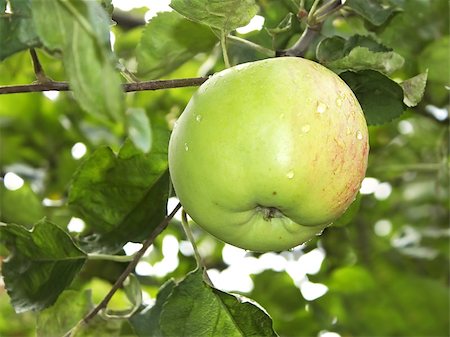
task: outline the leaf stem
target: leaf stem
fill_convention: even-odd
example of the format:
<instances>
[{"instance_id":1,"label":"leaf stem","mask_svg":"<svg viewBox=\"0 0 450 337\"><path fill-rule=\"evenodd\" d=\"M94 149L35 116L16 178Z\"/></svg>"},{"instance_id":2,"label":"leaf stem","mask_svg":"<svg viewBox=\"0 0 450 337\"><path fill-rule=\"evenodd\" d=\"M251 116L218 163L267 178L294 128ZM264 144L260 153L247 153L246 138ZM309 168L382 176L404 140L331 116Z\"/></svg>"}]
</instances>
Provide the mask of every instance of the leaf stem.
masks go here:
<instances>
[{"instance_id":1,"label":"leaf stem","mask_svg":"<svg viewBox=\"0 0 450 337\"><path fill-rule=\"evenodd\" d=\"M224 31L221 31L220 40L224 62L225 63L225 67L228 68L230 67L229 57L228 55L226 43L227 35Z\"/></svg>"},{"instance_id":2,"label":"leaf stem","mask_svg":"<svg viewBox=\"0 0 450 337\"><path fill-rule=\"evenodd\" d=\"M186 213L183 208L182 213L182 225L187 237L193 248L195 257L197 264L197 268L201 268L203 272L204 279L209 285L213 286L213 284L207 273L207 269L205 264L198 250L196 243L189 225L187 217L187 213Z\"/></svg>"},{"instance_id":3,"label":"leaf stem","mask_svg":"<svg viewBox=\"0 0 450 337\"><path fill-rule=\"evenodd\" d=\"M182 213L182 220L181 222L186 235L193 248L195 257L197 263L197 267L204 267L204 264L202 259L197 248L193 235L188 222L187 215L187 214L183 208Z\"/></svg>"},{"instance_id":4,"label":"leaf stem","mask_svg":"<svg viewBox=\"0 0 450 337\"><path fill-rule=\"evenodd\" d=\"M147 250L153 243L155 239L168 225L170 221L181 207L181 203L178 203L171 213L165 217L163 221L156 227L148 238L142 243L143 245L141 249L134 255L133 259L126 268L116 281L108 293L101 302L82 319L82 324L86 324L97 315L98 312L107 306L108 303L111 299L114 294L122 285L125 280L128 276L135 268L137 264ZM79 322L76 327L80 325ZM71 332L67 335L70 336Z\"/></svg>"},{"instance_id":5,"label":"leaf stem","mask_svg":"<svg viewBox=\"0 0 450 337\"><path fill-rule=\"evenodd\" d=\"M257 51L269 57L274 57L276 52L272 50L250 41L236 36L230 35L229 34L228 39L231 40L241 43Z\"/></svg>"},{"instance_id":6,"label":"leaf stem","mask_svg":"<svg viewBox=\"0 0 450 337\"><path fill-rule=\"evenodd\" d=\"M311 8L309 13L308 16L307 21L310 22L311 22L315 13L316 9L319 4L319 2L322 0L314 0L314 1Z\"/></svg>"}]
</instances>

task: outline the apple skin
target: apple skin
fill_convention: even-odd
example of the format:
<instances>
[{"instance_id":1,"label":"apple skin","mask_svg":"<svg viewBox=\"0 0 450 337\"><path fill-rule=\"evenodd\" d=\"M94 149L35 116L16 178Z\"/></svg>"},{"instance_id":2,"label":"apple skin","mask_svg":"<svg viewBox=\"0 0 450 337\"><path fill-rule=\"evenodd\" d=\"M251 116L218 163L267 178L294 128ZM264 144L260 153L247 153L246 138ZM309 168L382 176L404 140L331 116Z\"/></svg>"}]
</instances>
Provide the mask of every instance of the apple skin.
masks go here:
<instances>
[{"instance_id":1,"label":"apple skin","mask_svg":"<svg viewBox=\"0 0 450 337\"><path fill-rule=\"evenodd\" d=\"M230 244L249 250L262 252L286 250L303 243L319 234L345 211L355 198L365 174L368 156L368 130L362 110L353 92L336 74L315 62L295 57L281 57L242 64L217 73L205 82L193 96L177 122L170 139L169 148L169 167L174 189L184 209L198 225L214 236Z\"/></svg>"}]
</instances>

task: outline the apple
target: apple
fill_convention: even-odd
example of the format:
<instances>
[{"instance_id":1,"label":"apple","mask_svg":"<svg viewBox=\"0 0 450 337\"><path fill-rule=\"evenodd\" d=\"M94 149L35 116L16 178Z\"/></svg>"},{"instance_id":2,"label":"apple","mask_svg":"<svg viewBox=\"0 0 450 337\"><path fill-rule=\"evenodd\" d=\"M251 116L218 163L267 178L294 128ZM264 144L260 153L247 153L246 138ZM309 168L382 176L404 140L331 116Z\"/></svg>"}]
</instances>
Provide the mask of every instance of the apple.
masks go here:
<instances>
[{"instance_id":1,"label":"apple","mask_svg":"<svg viewBox=\"0 0 450 337\"><path fill-rule=\"evenodd\" d=\"M171 135L169 146L169 167L174 189L184 209L196 223L211 234L227 243L249 250L262 252L286 250L303 243L319 234L345 211L355 198L366 171L368 155L368 130L362 110L353 92L336 74L317 63L296 56L269 59L238 65L215 74L198 89L179 118Z\"/></svg>"}]
</instances>

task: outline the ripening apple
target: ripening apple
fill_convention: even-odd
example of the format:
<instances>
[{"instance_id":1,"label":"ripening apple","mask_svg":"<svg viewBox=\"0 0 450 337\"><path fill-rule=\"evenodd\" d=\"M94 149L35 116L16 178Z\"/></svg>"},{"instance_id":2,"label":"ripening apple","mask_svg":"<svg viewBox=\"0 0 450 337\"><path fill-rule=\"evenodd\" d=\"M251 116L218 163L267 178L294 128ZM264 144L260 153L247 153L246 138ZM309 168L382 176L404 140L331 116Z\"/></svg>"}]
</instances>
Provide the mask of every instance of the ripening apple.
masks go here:
<instances>
[{"instance_id":1,"label":"ripening apple","mask_svg":"<svg viewBox=\"0 0 450 337\"><path fill-rule=\"evenodd\" d=\"M368 130L362 110L353 92L336 74L315 62L295 57L282 57L242 64L217 73L205 82L194 95L178 120L171 136L169 147L169 167L174 189L184 209L196 223L208 232L227 243L252 251L282 251L303 243L319 234L345 211L355 198L366 171L368 155Z\"/></svg>"}]
</instances>

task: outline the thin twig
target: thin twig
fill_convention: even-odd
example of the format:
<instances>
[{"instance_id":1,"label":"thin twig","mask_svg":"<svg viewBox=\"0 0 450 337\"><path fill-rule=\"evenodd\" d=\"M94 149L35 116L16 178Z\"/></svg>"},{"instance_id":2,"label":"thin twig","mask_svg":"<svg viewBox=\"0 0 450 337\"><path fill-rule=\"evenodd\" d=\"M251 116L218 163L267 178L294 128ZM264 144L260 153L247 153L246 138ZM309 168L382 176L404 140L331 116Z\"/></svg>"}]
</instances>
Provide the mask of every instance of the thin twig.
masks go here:
<instances>
[{"instance_id":1,"label":"thin twig","mask_svg":"<svg viewBox=\"0 0 450 337\"><path fill-rule=\"evenodd\" d=\"M52 81L46 76L42 66L40 62L36 52L34 48L30 48L30 53L32 60L33 67L36 78L39 83L48 83Z\"/></svg>"},{"instance_id":2,"label":"thin twig","mask_svg":"<svg viewBox=\"0 0 450 337\"><path fill-rule=\"evenodd\" d=\"M124 92L130 92L152 90L156 90L174 88L185 87L198 86L205 82L209 77L197 77L195 78L190 78L166 80L156 80L141 82L127 83L122 85ZM68 82L49 82L47 83L42 83L22 85L0 86L0 94L28 93L31 92L58 91L71 91Z\"/></svg>"},{"instance_id":3,"label":"thin twig","mask_svg":"<svg viewBox=\"0 0 450 337\"><path fill-rule=\"evenodd\" d=\"M101 302L90 312L81 320L86 324L92 319L96 316L99 311L106 307L108 303L117 290L121 287L123 283L128 276L135 268L137 264L147 250L153 243L155 239L168 225L170 221L175 215L181 207L181 203L179 203L170 214L164 218L164 220L154 229L149 238L144 241L142 247L135 255L132 261L128 265L124 271L119 277L116 281L111 289Z\"/></svg>"}]
</instances>

